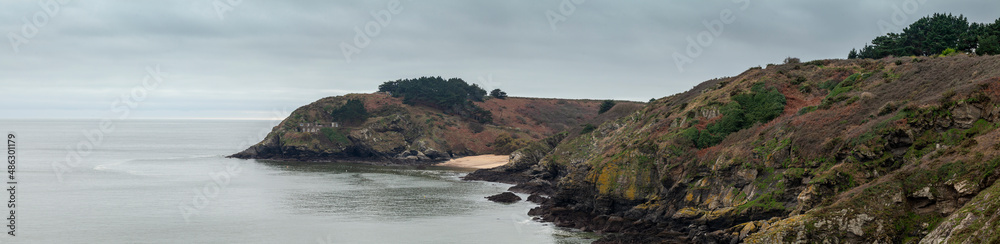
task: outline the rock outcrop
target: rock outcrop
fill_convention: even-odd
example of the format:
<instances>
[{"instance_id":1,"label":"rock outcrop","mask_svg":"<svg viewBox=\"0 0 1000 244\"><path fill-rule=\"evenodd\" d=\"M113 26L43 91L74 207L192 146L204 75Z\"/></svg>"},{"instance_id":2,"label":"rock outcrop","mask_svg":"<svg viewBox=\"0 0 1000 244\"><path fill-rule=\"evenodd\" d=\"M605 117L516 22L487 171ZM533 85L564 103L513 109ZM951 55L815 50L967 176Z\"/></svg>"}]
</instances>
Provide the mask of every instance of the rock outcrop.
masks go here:
<instances>
[{"instance_id":1,"label":"rock outcrop","mask_svg":"<svg viewBox=\"0 0 1000 244\"><path fill-rule=\"evenodd\" d=\"M519 201L523 199L522 198L511 192L505 192L491 196L485 197L487 199L494 202L501 203L514 203Z\"/></svg>"}]
</instances>

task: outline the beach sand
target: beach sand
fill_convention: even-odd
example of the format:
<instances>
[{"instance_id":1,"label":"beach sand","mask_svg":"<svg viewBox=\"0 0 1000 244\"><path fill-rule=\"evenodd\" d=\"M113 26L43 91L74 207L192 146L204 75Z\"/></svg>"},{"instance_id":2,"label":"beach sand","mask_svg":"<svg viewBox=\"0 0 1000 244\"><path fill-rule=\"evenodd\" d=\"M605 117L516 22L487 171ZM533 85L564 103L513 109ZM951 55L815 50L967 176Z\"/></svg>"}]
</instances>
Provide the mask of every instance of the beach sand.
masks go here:
<instances>
[{"instance_id":1,"label":"beach sand","mask_svg":"<svg viewBox=\"0 0 1000 244\"><path fill-rule=\"evenodd\" d=\"M481 169L485 169L497 167L505 164L508 162L509 156L507 155L480 155L478 156L473 156L463 157L455 159L450 160L446 162L435 165L437 166L441 166L463 168Z\"/></svg>"}]
</instances>

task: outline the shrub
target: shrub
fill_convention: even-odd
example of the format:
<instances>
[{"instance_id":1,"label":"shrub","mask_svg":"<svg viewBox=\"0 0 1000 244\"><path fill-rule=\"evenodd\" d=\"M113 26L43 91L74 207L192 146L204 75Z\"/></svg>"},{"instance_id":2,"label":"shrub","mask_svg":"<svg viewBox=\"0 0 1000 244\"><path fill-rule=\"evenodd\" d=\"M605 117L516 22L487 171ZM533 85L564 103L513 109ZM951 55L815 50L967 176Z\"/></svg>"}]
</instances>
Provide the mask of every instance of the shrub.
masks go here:
<instances>
[{"instance_id":1,"label":"shrub","mask_svg":"<svg viewBox=\"0 0 1000 244\"><path fill-rule=\"evenodd\" d=\"M836 96L836 97L825 99L824 100L818 108L821 109L825 110L831 108L833 104L835 104L846 100L849 98L846 96Z\"/></svg>"},{"instance_id":2,"label":"shrub","mask_svg":"<svg viewBox=\"0 0 1000 244\"><path fill-rule=\"evenodd\" d=\"M607 100L603 101L599 108L598 114L602 114L605 112L606 112L615 106L616 104L617 103L612 100Z\"/></svg>"},{"instance_id":3,"label":"shrub","mask_svg":"<svg viewBox=\"0 0 1000 244\"><path fill-rule=\"evenodd\" d=\"M369 114L365 107L363 102L359 100L355 99L350 99L343 105L335 109L331 113L331 117L332 115L334 121L338 121L347 124L352 124L354 125L362 123L369 117Z\"/></svg>"},{"instance_id":4,"label":"shrub","mask_svg":"<svg viewBox=\"0 0 1000 244\"><path fill-rule=\"evenodd\" d=\"M807 62L806 61L806 65L822 66L826 63L822 60L815 60Z\"/></svg>"},{"instance_id":5,"label":"shrub","mask_svg":"<svg viewBox=\"0 0 1000 244\"><path fill-rule=\"evenodd\" d=\"M837 86L840 82L831 79L821 84L820 84L818 88L826 90L830 90Z\"/></svg>"},{"instance_id":6,"label":"shrub","mask_svg":"<svg viewBox=\"0 0 1000 244\"><path fill-rule=\"evenodd\" d=\"M479 133L485 130L484 126L482 124L474 122L472 122L468 124L470 129L473 133Z\"/></svg>"},{"instance_id":7,"label":"shrub","mask_svg":"<svg viewBox=\"0 0 1000 244\"><path fill-rule=\"evenodd\" d=\"M811 93L813 89L812 90L812 85L811 85L807 83L800 85L799 90L799 91L805 94Z\"/></svg>"},{"instance_id":8,"label":"shrub","mask_svg":"<svg viewBox=\"0 0 1000 244\"><path fill-rule=\"evenodd\" d=\"M508 97L506 92L501 91L503 90L497 89L495 89L490 92L490 96L496 98L500 99L504 99Z\"/></svg>"},{"instance_id":9,"label":"shrub","mask_svg":"<svg viewBox=\"0 0 1000 244\"><path fill-rule=\"evenodd\" d=\"M856 102L860 99L859 96L852 96L854 97L850 97L845 104L850 105Z\"/></svg>"},{"instance_id":10,"label":"shrub","mask_svg":"<svg viewBox=\"0 0 1000 244\"><path fill-rule=\"evenodd\" d=\"M948 90L942 94L942 100L946 100L944 101L950 100L958 93L953 89L950 89Z\"/></svg>"},{"instance_id":11,"label":"shrub","mask_svg":"<svg viewBox=\"0 0 1000 244\"><path fill-rule=\"evenodd\" d=\"M596 129L596 126L588 123L589 124L584 124L580 134L586 134L592 132Z\"/></svg>"},{"instance_id":12,"label":"shrub","mask_svg":"<svg viewBox=\"0 0 1000 244\"><path fill-rule=\"evenodd\" d=\"M948 48L943 51L942 50L941 56L949 56L953 55L957 53L957 50L953 48Z\"/></svg>"},{"instance_id":13,"label":"shrub","mask_svg":"<svg viewBox=\"0 0 1000 244\"><path fill-rule=\"evenodd\" d=\"M798 85L803 83L807 81L807 78L806 78L802 76L796 76L792 82L793 85Z\"/></svg>"},{"instance_id":14,"label":"shrub","mask_svg":"<svg viewBox=\"0 0 1000 244\"><path fill-rule=\"evenodd\" d=\"M885 104L879 109L878 116L883 116L891 113L896 111L899 107L899 105L894 102L888 102Z\"/></svg>"},{"instance_id":15,"label":"shrub","mask_svg":"<svg viewBox=\"0 0 1000 244\"><path fill-rule=\"evenodd\" d=\"M721 111L723 115L721 119L712 124L708 125L704 131L691 128L681 134L690 140L699 148L706 148L717 144L723 140L729 134L749 127L756 123L765 123L779 116L784 110L786 99L783 95L774 88L768 89L764 89L763 83L758 83L752 88L750 93L736 95L732 97L733 102L729 103L722 107Z\"/></svg>"},{"instance_id":16,"label":"shrub","mask_svg":"<svg viewBox=\"0 0 1000 244\"><path fill-rule=\"evenodd\" d=\"M802 108L798 111L798 115L801 115L809 113L817 110L817 107L815 106L810 106Z\"/></svg>"}]
</instances>

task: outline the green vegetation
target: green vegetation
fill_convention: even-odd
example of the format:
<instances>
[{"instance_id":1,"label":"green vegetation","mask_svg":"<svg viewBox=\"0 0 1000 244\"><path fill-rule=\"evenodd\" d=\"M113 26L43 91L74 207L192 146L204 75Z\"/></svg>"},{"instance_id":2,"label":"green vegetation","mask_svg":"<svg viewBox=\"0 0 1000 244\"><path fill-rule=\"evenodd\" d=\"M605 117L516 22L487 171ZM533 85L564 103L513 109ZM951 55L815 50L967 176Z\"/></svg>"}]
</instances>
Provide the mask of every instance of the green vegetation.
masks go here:
<instances>
[{"instance_id":1,"label":"green vegetation","mask_svg":"<svg viewBox=\"0 0 1000 244\"><path fill-rule=\"evenodd\" d=\"M736 211L740 212L744 212L750 210L757 212L786 211L785 207L782 202L779 201L781 191L773 191L763 194L756 198L744 204L740 205L736 207Z\"/></svg>"},{"instance_id":2,"label":"green vegetation","mask_svg":"<svg viewBox=\"0 0 1000 244\"><path fill-rule=\"evenodd\" d=\"M854 89L854 85L870 77L872 73L855 73L838 83L832 83L833 80L825 82L822 86L822 88L831 90L818 108L820 109L828 109L832 107L832 105L843 101L848 100L848 104L855 102L860 98L856 97L850 98L846 96L840 96L843 94L851 91ZM832 86L831 84L837 84Z\"/></svg>"},{"instance_id":3,"label":"green vegetation","mask_svg":"<svg viewBox=\"0 0 1000 244\"><path fill-rule=\"evenodd\" d=\"M859 51L852 49L848 55L848 59L863 58L877 59L889 56L928 56L940 54L946 55L957 52L961 52L993 55L1000 54L1000 44L996 41L1000 33L1000 18L993 24L970 23L963 15L955 16L948 14L936 14L920 19L906 28L900 33L890 33L884 36L877 37Z\"/></svg>"},{"instance_id":4,"label":"green vegetation","mask_svg":"<svg viewBox=\"0 0 1000 244\"><path fill-rule=\"evenodd\" d=\"M490 96L496 98L500 99L504 99L508 97L506 92L503 91L499 89L495 89L490 92Z\"/></svg>"},{"instance_id":5,"label":"green vegetation","mask_svg":"<svg viewBox=\"0 0 1000 244\"><path fill-rule=\"evenodd\" d=\"M950 56L956 54L957 52L958 51L953 48L947 48L939 55L942 56Z\"/></svg>"},{"instance_id":6,"label":"green vegetation","mask_svg":"<svg viewBox=\"0 0 1000 244\"><path fill-rule=\"evenodd\" d=\"M806 106L808 107L803 107L803 108L799 110L798 115L801 115L809 113L817 110L817 106Z\"/></svg>"},{"instance_id":7,"label":"green vegetation","mask_svg":"<svg viewBox=\"0 0 1000 244\"><path fill-rule=\"evenodd\" d=\"M528 145L532 141L524 139L517 138L509 133L505 133L496 137L493 143L494 153L499 154L509 154L519 149Z\"/></svg>"},{"instance_id":8,"label":"green vegetation","mask_svg":"<svg viewBox=\"0 0 1000 244\"><path fill-rule=\"evenodd\" d=\"M724 106L721 110L723 117L716 122L707 126L705 130L699 130L692 127L682 132L682 135L692 141L695 146L699 148L706 148L717 144L723 140L729 134L743 129L748 128L756 123L765 123L775 118L781 114L785 107L786 99L783 94L772 88L766 90L761 82L753 86L750 93L740 94L732 97L732 102Z\"/></svg>"},{"instance_id":9,"label":"green vegetation","mask_svg":"<svg viewBox=\"0 0 1000 244\"><path fill-rule=\"evenodd\" d=\"M583 127L581 131L580 130L580 134L586 134L591 132L595 130L596 128L596 126L588 123L588 124L583 125Z\"/></svg>"},{"instance_id":10,"label":"green vegetation","mask_svg":"<svg viewBox=\"0 0 1000 244\"><path fill-rule=\"evenodd\" d=\"M386 82L379 86L379 92L388 92L395 97L403 97L403 102L410 105L422 105L440 109L446 113L460 115L463 117L475 120L482 123L492 123L492 114L488 111L472 103L475 101L482 101L487 92L475 84L470 85L463 80L458 78L453 78L445 80L440 77L423 77L415 79L405 79Z\"/></svg>"},{"instance_id":11,"label":"green vegetation","mask_svg":"<svg viewBox=\"0 0 1000 244\"><path fill-rule=\"evenodd\" d=\"M606 100L602 102L599 109L598 114L602 114L605 112L606 112L615 106L616 104L617 103L612 100Z\"/></svg>"},{"instance_id":12,"label":"green vegetation","mask_svg":"<svg viewBox=\"0 0 1000 244\"><path fill-rule=\"evenodd\" d=\"M348 144L352 143L350 141L343 133L336 129L327 127L325 128L321 128L320 131L323 134L332 142L342 144Z\"/></svg>"},{"instance_id":13,"label":"green vegetation","mask_svg":"<svg viewBox=\"0 0 1000 244\"><path fill-rule=\"evenodd\" d=\"M362 101L355 99L349 100L343 105L335 109L331 112L331 115L335 121L339 121L343 123L348 124L355 125L363 123L369 116L368 110L366 110Z\"/></svg>"}]
</instances>

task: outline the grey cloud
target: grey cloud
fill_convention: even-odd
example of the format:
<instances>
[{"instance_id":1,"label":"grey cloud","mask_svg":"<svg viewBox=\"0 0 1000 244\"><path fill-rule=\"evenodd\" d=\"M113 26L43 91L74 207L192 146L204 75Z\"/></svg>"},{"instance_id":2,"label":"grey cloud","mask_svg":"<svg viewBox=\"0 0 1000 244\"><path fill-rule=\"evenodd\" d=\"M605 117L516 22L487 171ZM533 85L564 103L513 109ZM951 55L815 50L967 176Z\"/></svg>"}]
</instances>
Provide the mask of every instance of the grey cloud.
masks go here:
<instances>
[{"instance_id":1,"label":"grey cloud","mask_svg":"<svg viewBox=\"0 0 1000 244\"><path fill-rule=\"evenodd\" d=\"M0 118L71 117L102 117L109 113L109 104L142 82L146 66L159 65L169 76L134 113L141 117L238 117L267 114L271 109L300 106L322 97L354 92L372 92L383 81L420 76L458 77L481 84L480 77L493 77L486 87L498 87L515 96L644 100L680 93L707 79L739 74L749 67L777 63L788 56L810 59L843 58L851 48L860 47L880 33L876 21L892 18L893 6L904 1L832 1L752 0L749 8L741 12L733 1L614 1L586 0L552 30L545 11L559 12L561 0L469 1L401 1L403 11L347 63L340 47L341 42L353 44L355 29L375 20L370 13L385 10L387 1L243 1L220 19L212 4L226 0L162 1L70 1L15 54L8 41L0 45L0 84L4 93L0 103L18 105L0 110ZM716 20L723 9L734 9L737 19L681 73L677 70L671 54L684 51L688 44L686 38L707 30L702 22ZM978 22L994 22L1000 2L972 1L926 2L909 21L937 12L961 13ZM35 1L6 1L0 11L0 34L20 33L24 20L44 10Z\"/></svg>"}]
</instances>

